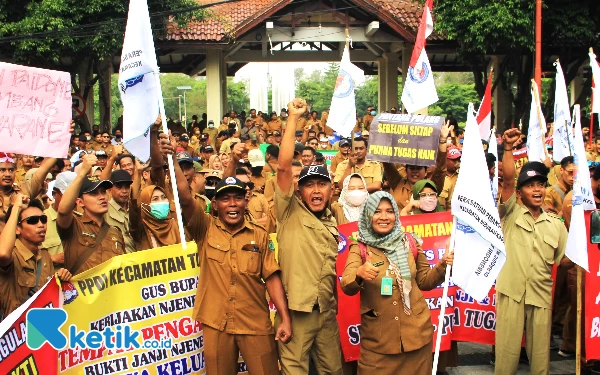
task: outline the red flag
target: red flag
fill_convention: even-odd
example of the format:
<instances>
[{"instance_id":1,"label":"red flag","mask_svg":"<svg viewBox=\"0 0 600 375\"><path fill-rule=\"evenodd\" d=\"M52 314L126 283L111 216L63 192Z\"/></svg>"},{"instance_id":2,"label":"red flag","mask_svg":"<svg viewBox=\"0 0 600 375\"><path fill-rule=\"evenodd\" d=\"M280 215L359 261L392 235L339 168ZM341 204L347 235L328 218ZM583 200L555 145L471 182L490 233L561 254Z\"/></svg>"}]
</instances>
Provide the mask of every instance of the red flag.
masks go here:
<instances>
[{"instance_id":1,"label":"red flag","mask_svg":"<svg viewBox=\"0 0 600 375\"><path fill-rule=\"evenodd\" d=\"M481 139L489 140L488 139L490 135L491 127L492 98L492 71L489 76L483 99L479 108L477 115L476 120L479 126L480 134Z\"/></svg>"},{"instance_id":2,"label":"red flag","mask_svg":"<svg viewBox=\"0 0 600 375\"><path fill-rule=\"evenodd\" d=\"M413 69L416 65L421 55L421 51L424 49L426 42L426 38L432 33L433 29L433 21L431 13L431 10L433 6L433 0L427 0L424 7L423 12L418 31L412 56L409 64Z\"/></svg>"}]
</instances>

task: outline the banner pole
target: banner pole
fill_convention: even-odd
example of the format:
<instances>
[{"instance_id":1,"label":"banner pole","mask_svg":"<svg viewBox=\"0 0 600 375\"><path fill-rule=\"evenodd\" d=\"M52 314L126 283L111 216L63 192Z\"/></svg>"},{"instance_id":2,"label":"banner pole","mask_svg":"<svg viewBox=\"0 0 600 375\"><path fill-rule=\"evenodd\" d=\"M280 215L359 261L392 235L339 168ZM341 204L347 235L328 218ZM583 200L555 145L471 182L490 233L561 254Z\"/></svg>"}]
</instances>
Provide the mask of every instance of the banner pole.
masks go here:
<instances>
[{"instance_id":1,"label":"banner pole","mask_svg":"<svg viewBox=\"0 0 600 375\"><path fill-rule=\"evenodd\" d=\"M577 266L577 307L576 330L576 374L579 375L581 374L581 335L582 313L582 271L581 267Z\"/></svg>"},{"instance_id":2,"label":"banner pole","mask_svg":"<svg viewBox=\"0 0 600 375\"><path fill-rule=\"evenodd\" d=\"M445 278L442 297L442 302L439 316L438 325L436 333L436 342L433 363L432 371L432 375L436 375L438 365L440 348L441 344L443 327L448 293L448 286L449 284L452 265L448 265L446 268ZM449 247L449 253L452 253L454 249L455 232L456 230L457 220L455 216L453 216L453 223Z\"/></svg>"},{"instance_id":3,"label":"banner pole","mask_svg":"<svg viewBox=\"0 0 600 375\"><path fill-rule=\"evenodd\" d=\"M178 191L174 168L173 155L169 154L167 158L170 179L176 211L176 215L182 247L184 249L188 248L185 236L183 220L182 219L182 210L180 204ZM159 109L162 123L162 132L166 131L167 127L162 89L160 79L160 73L154 72L158 88ZM156 142L156 140L150 140L152 141Z\"/></svg>"}]
</instances>

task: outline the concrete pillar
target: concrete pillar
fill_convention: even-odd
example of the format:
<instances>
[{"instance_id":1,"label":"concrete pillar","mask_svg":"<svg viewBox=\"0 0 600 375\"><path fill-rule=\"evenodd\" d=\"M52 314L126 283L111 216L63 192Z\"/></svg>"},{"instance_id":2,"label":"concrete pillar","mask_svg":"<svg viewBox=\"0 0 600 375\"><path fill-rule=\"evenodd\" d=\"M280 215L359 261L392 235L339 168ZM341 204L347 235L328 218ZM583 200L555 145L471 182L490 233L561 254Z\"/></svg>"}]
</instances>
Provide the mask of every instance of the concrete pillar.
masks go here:
<instances>
[{"instance_id":1,"label":"concrete pillar","mask_svg":"<svg viewBox=\"0 0 600 375\"><path fill-rule=\"evenodd\" d=\"M225 110L226 102L226 71L224 68L224 58L221 50L215 49L207 49L206 65L207 101L207 112L208 120L213 120L216 124L220 123Z\"/></svg>"},{"instance_id":2,"label":"concrete pillar","mask_svg":"<svg viewBox=\"0 0 600 375\"><path fill-rule=\"evenodd\" d=\"M512 104L506 90L511 88L504 88L501 82L496 87L492 94L493 96L492 100L493 112L495 117L495 121L492 126L496 125L497 130L503 132L505 128L504 120L508 120L512 122ZM491 62L494 68L494 74L500 71L500 66L505 56L493 56ZM507 126L511 126L510 122Z\"/></svg>"},{"instance_id":3,"label":"concrete pillar","mask_svg":"<svg viewBox=\"0 0 600 375\"><path fill-rule=\"evenodd\" d=\"M574 78L570 84L570 106L574 105L577 99L581 93L581 91L583 88L583 68L580 68L578 72L576 77Z\"/></svg>"},{"instance_id":4,"label":"concrete pillar","mask_svg":"<svg viewBox=\"0 0 600 375\"><path fill-rule=\"evenodd\" d=\"M399 54L397 53L384 53L383 57L386 61L385 67L386 69L386 79L385 83L386 93L386 103L387 103L385 108L380 108L380 110L388 110L392 107L397 107L399 103L398 80Z\"/></svg>"},{"instance_id":5,"label":"concrete pillar","mask_svg":"<svg viewBox=\"0 0 600 375\"><path fill-rule=\"evenodd\" d=\"M93 72L89 72L89 75L87 70L88 66L87 62L80 64L81 68L78 74L80 92L78 93L83 97L87 87L88 87L87 82L91 82L93 78ZM94 119L94 114L95 110L94 105L94 98L93 85L89 90L88 96L86 102L86 115L91 129L95 122Z\"/></svg>"},{"instance_id":6,"label":"concrete pillar","mask_svg":"<svg viewBox=\"0 0 600 375\"><path fill-rule=\"evenodd\" d=\"M100 127L101 131L107 131L112 132L112 127L117 124L112 124L111 82L114 71L113 63L110 59L106 59L100 63L99 70L99 99Z\"/></svg>"},{"instance_id":7,"label":"concrete pillar","mask_svg":"<svg viewBox=\"0 0 600 375\"><path fill-rule=\"evenodd\" d=\"M388 77L387 79L388 67L387 69L388 62L385 57L382 57L377 60L378 64L378 103L377 112L381 112L387 109L388 105L387 104L387 83Z\"/></svg>"}]
</instances>

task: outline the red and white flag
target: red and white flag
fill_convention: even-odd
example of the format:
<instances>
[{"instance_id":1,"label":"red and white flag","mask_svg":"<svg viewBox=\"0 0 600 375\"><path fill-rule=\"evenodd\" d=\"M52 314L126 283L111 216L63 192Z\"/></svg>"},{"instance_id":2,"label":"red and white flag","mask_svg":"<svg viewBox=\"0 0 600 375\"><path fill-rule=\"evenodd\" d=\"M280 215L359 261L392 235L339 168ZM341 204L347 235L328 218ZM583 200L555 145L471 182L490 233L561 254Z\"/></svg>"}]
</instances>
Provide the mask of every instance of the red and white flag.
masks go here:
<instances>
[{"instance_id":1,"label":"red and white flag","mask_svg":"<svg viewBox=\"0 0 600 375\"><path fill-rule=\"evenodd\" d=\"M484 95L476 117L476 120L479 127L480 135L481 139L486 140L486 141L490 138L491 128L492 96L492 73L490 73Z\"/></svg>"},{"instance_id":2,"label":"red and white flag","mask_svg":"<svg viewBox=\"0 0 600 375\"><path fill-rule=\"evenodd\" d=\"M402 93L401 100L408 113L413 113L438 101L438 97L434 82L433 75L425 49L426 39L433 31L433 22L431 14L431 10L433 5L433 0L427 0L425 4L414 47Z\"/></svg>"},{"instance_id":3,"label":"red and white flag","mask_svg":"<svg viewBox=\"0 0 600 375\"><path fill-rule=\"evenodd\" d=\"M600 67L597 60L596 61L596 56L590 47L589 57L590 55L590 64L592 71L593 76L593 80L592 93L593 91L592 100L592 113L600 113L600 87L595 83L600 81Z\"/></svg>"}]
</instances>

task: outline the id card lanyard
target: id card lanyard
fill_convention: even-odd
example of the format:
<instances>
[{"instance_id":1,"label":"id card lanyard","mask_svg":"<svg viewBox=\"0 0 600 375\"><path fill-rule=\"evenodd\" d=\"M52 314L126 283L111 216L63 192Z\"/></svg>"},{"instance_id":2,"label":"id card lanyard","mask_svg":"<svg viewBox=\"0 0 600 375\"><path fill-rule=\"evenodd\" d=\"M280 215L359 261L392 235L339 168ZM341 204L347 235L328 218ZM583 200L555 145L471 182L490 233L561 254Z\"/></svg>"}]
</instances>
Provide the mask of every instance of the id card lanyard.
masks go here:
<instances>
[{"instance_id":1,"label":"id card lanyard","mask_svg":"<svg viewBox=\"0 0 600 375\"><path fill-rule=\"evenodd\" d=\"M391 264L386 271L386 276L382 278L381 291L381 295L391 296L392 294L392 288L393 280L390 276L389 274L391 269Z\"/></svg>"}]
</instances>

